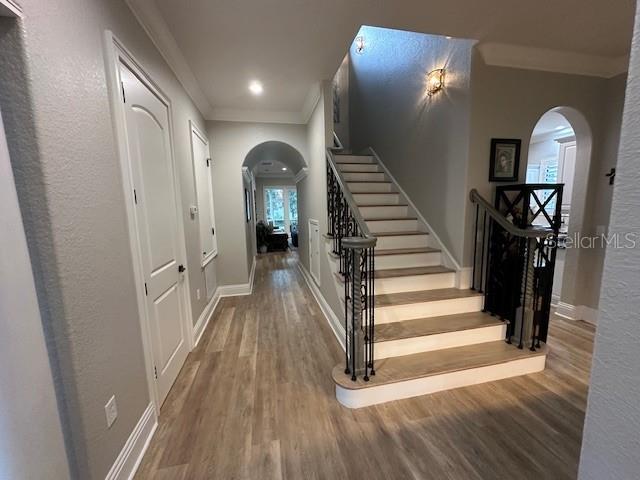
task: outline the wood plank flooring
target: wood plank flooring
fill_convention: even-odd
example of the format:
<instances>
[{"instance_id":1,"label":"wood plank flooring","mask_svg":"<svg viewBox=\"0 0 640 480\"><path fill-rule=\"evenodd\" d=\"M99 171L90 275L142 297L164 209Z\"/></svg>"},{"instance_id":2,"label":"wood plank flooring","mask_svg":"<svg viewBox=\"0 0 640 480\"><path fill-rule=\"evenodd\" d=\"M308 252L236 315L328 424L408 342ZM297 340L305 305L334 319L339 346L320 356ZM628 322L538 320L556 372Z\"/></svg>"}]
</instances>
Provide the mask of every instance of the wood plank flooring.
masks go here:
<instances>
[{"instance_id":1,"label":"wood plank flooring","mask_svg":"<svg viewBox=\"0 0 640 480\"><path fill-rule=\"evenodd\" d=\"M158 428L135 478L140 479L380 479L576 479L593 344L593 327L583 322L569 322L555 317L550 330L548 366L544 372L356 410L345 409L335 399L331 370L344 355L296 266L296 258L290 254L268 254L259 256L253 295L222 299L198 347L190 354L163 407Z\"/></svg>"}]
</instances>

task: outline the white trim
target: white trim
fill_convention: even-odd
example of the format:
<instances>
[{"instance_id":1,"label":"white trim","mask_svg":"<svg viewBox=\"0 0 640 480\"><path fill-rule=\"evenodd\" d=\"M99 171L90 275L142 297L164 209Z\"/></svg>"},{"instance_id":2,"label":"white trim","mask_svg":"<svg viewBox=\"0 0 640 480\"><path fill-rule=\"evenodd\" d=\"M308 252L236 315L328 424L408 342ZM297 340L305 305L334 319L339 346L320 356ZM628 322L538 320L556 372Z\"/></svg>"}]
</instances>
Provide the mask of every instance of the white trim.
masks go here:
<instances>
[{"instance_id":1,"label":"white trim","mask_svg":"<svg viewBox=\"0 0 640 480\"><path fill-rule=\"evenodd\" d=\"M383 169L385 173L395 185L400 193L404 198L415 213L420 221L427 227L430 236L435 240L443 255L443 265L449 268L453 268L457 272L463 269L462 268L440 239L434 229L429 224L408 195L406 193L398 182L372 147L367 148L373 157L375 158Z\"/></svg>"},{"instance_id":2,"label":"white trim","mask_svg":"<svg viewBox=\"0 0 640 480\"><path fill-rule=\"evenodd\" d=\"M219 302L222 297L220 294L220 290L221 289L217 288L208 304L205 307L194 327L193 332L193 344L195 348L197 346L213 315L217 307Z\"/></svg>"},{"instance_id":3,"label":"white trim","mask_svg":"<svg viewBox=\"0 0 640 480\"><path fill-rule=\"evenodd\" d=\"M628 71L629 56L609 57L583 54L572 52L540 48L488 42L490 43L480 43L477 47L486 65L571 74L608 78L612 78Z\"/></svg>"},{"instance_id":4,"label":"white trim","mask_svg":"<svg viewBox=\"0 0 640 480\"><path fill-rule=\"evenodd\" d=\"M248 295L252 294L253 290L253 286L256 266L256 260L257 256L254 255L251 269L249 277L249 282L244 284L235 284L219 286L217 291L221 297L242 296Z\"/></svg>"},{"instance_id":5,"label":"white trim","mask_svg":"<svg viewBox=\"0 0 640 480\"><path fill-rule=\"evenodd\" d=\"M193 135L196 135L206 146L210 165L207 169L207 175L209 187L209 205L211 209L210 216L210 220L212 224L213 232L217 232L215 217L215 212L212 176L213 165L213 161L210 149L210 143L207 136L200 130L194 121L189 119L190 134L191 160L193 167L193 187L196 194L196 203L198 210L197 216L198 230L199 252L203 250L200 222L202 218L199 197L195 155ZM214 233L212 250L201 260L201 268L205 268L218 254L217 233ZM194 220L193 215L189 219Z\"/></svg>"},{"instance_id":6,"label":"white trim","mask_svg":"<svg viewBox=\"0 0 640 480\"><path fill-rule=\"evenodd\" d=\"M152 350L152 335L148 318L146 296L144 290L144 276L141 255L141 249L134 203L131 159L129 158L126 119L120 79L120 63L123 62L131 68L141 80L167 107L172 165L175 194L178 246L181 264L186 264L186 251L182 204L182 200L176 163L174 140L173 113L171 101L155 83L138 61L111 31L106 30L104 34L104 57L107 76L107 87L110 100L111 114L118 150L127 218L129 242L133 260L132 267L134 274L145 366L149 394L158 415L160 408L157 382L154 373L154 360ZM182 274L182 295L185 308L184 323L188 348L192 351L193 329L193 316L190 297L190 285L188 275Z\"/></svg>"},{"instance_id":7,"label":"white trim","mask_svg":"<svg viewBox=\"0 0 640 480\"><path fill-rule=\"evenodd\" d=\"M306 283L319 306L342 349L345 350L345 346L344 342L345 336L345 331L342 323L333 311L309 273L301 262L298 260L297 265Z\"/></svg>"},{"instance_id":8,"label":"white trim","mask_svg":"<svg viewBox=\"0 0 640 480\"><path fill-rule=\"evenodd\" d=\"M21 8L17 3L12 0L0 0L0 16L20 18L24 17L23 16L23 12Z\"/></svg>"},{"instance_id":9,"label":"white trim","mask_svg":"<svg viewBox=\"0 0 640 480\"><path fill-rule=\"evenodd\" d=\"M309 170L309 168L305 167L304 167L295 175L294 180L296 184L298 183L308 176Z\"/></svg>"},{"instance_id":10,"label":"white trim","mask_svg":"<svg viewBox=\"0 0 640 480\"><path fill-rule=\"evenodd\" d=\"M189 66L175 39L153 0L125 0L130 9L173 72L202 115L207 119L210 114L212 107L207 97L202 90L193 72Z\"/></svg>"},{"instance_id":11,"label":"white trim","mask_svg":"<svg viewBox=\"0 0 640 480\"><path fill-rule=\"evenodd\" d=\"M149 403L135 427L128 438L125 444L105 478L105 480L131 480L134 476L149 445L149 444L158 425L153 403Z\"/></svg>"},{"instance_id":12,"label":"white trim","mask_svg":"<svg viewBox=\"0 0 640 480\"><path fill-rule=\"evenodd\" d=\"M555 306L555 314L566 319L574 321L581 320L596 326L599 314L599 310L583 305L576 306L560 301Z\"/></svg>"},{"instance_id":13,"label":"white trim","mask_svg":"<svg viewBox=\"0 0 640 480\"><path fill-rule=\"evenodd\" d=\"M207 118L207 120L214 121L239 122L258 123L295 124L306 124L300 112L288 111L253 110L247 109L213 108Z\"/></svg>"}]
</instances>

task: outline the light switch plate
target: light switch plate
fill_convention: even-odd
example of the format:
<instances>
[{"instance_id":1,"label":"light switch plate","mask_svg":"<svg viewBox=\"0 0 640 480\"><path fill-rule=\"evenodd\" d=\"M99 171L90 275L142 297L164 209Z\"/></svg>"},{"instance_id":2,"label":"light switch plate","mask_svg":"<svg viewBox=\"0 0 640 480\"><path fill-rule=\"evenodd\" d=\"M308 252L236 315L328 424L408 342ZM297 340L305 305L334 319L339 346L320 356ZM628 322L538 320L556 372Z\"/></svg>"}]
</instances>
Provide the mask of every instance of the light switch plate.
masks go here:
<instances>
[{"instance_id":1,"label":"light switch plate","mask_svg":"<svg viewBox=\"0 0 640 480\"><path fill-rule=\"evenodd\" d=\"M118 413L117 408L116 400L114 394L109 400L105 406L105 411L107 423L109 429L113 424L117 418Z\"/></svg>"}]
</instances>

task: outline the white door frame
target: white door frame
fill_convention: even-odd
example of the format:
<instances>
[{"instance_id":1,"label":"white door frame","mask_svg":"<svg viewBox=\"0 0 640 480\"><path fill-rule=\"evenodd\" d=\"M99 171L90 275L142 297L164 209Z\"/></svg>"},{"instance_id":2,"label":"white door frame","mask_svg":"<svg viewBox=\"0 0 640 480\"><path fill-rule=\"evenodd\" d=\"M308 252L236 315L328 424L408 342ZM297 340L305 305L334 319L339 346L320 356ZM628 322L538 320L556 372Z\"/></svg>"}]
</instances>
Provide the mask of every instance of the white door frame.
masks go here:
<instances>
[{"instance_id":1,"label":"white door frame","mask_svg":"<svg viewBox=\"0 0 640 480\"><path fill-rule=\"evenodd\" d=\"M145 363L145 368L150 397L155 407L156 415L159 415L160 407L157 385L154 373L154 362L152 352L152 338L144 288L144 279L140 240L138 236L137 217L134 205L132 165L128 152L126 120L126 114L122 94L119 65L122 61L139 77L143 84L153 92L167 107L168 115L171 159L175 193L176 215L179 241L178 252L180 263L187 265L183 212L179 180L175 163L174 131L171 101L154 82L141 65L112 32L107 30L104 35L105 64L107 75L107 84L122 176L132 261L132 268L134 276ZM183 316L187 334L187 342L189 350L193 349L193 330L189 278L188 274L183 274L181 292L186 310Z\"/></svg>"}]
</instances>

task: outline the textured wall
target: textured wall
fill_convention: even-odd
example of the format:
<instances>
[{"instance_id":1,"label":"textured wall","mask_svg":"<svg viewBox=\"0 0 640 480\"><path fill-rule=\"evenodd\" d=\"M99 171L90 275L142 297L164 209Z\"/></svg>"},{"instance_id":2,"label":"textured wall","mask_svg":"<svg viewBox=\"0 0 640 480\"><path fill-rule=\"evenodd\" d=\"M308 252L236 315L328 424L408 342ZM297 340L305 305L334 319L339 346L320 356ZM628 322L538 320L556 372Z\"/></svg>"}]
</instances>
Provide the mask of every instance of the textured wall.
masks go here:
<instances>
[{"instance_id":1,"label":"textured wall","mask_svg":"<svg viewBox=\"0 0 640 480\"><path fill-rule=\"evenodd\" d=\"M464 211L467 200L465 189L465 174L467 166L471 99L470 90L471 53L473 42L408 32L370 27L363 27L359 33L365 36L366 46L363 54L357 54L351 47L350 102L350 130L351 146L355 151L372 146L456 260L461 263L463 247ZM425 75L433 69L446 67L446 88L436 96L426 97Z\"/></svg>"},{"instance_id":2,"label":"textured wall","mask_svg":"<svg viewBox=\"0 0 640 480\"><path fill-rule=\"evenodd\" d=\"M0 234L0 366L0 479L65 479L69 477L67 459L50 364L47 353L33 276L3 127L0 114ZM0 19L1 23L16 21Z\"/></svg>"},{"instance_id":3,"label":"textured wall","mask_svg":"<svg viewBox=\"0 0 640 480\"><path fill-rule=\"evenodd\" d=\"M122 0L23 0L25 18L19 30L1 23L0 42L0 100L5 118L13 169L26 231L47 342L54 369L65 432L76 478L97 479L105 476L149 402L128 237L122 183L106 85L103 45L104 30L111 29L133 53L173 103L174 143L185 207L195 200L189 141L189 119L202 126L205 122ZM204 289L204 277L199 269L199 253L193 242L198 238L197 227L185 219L191 287ZM105 424L104 404L115 393L120 416L109 430ZM198 317L203 302L193 304L193 314Z\"/></svg>"},{"instance_id":4,"label":"textured wall","mask_svg":"<svg viewBox=\"0 0 640 480\"><path fill-rule=\"evenodd\" d=\"M640 282L640 245L632 249L607 248L600 305L600 315L596 338L579 473L580 480L622 480L638 478L640 470L640 381L640 323L637 316L640 311L640 297L637 293ZM637 15L625 105L615 187L612 204L610 230L615 233L640 232L640 126L640 10Z\"/></svg>"},{"instance_id":5,"label":"textured wall","mask_svg":"<svg viewBox=\"0 0 640 480\"><path fill-rule=\"evenodd\" d=\"M217 265L218 280L222 286L248 283L252 257L251 248L248 244L249 234L246 229L242 167L248 153L256 146L268 141L280 141L292 146L299 151L306 160L307 156L307 142L305 125L298 125L214 121L207 123L213 162L214 201L218 236L218 246L220 254Z\"/></svg>"},{"instance_id":6,"label":"textured wall","mask_svg":"<svg viewBox=\"0 0 640 480\"><path fill-rule=\"evenodd\" d=\"M577 164L574 185L574 199L588 192L585 205L582 232L594 235L597 225L608 225L608 207L613 189L608 184L603 172L615 165L625 78L625 74L609 80L600 78L518 69L486 66L479 54L474 54L472 72L472 117L467 192L474 187L485 197L492 200L495 184L488 183L490 138L520 138L523 142L520 165L520 180L524 182L529 142L533 129L542 115L554 107L563 106L577 110L586 120L591 131L593 143L590 167L583 163ZM598 306L599 267L602 263L603 251L597 250L574 250L568 251L562 300L573 305L586 305L594 308ZM465 265L471 264L472 235L466 234L465 239ZM467 232L471 231L473 209L467 201Z\"/></svg>"},{"instance_id":7,"label":"textured wall","mask_svg":"<svg viewBox=\"0 0 640 480\"><path fill-rule=\"evenodd\" d=\"M310 273L309 256L309 219L318 220L320 228L320 263L321 267L320 276L320 289L323 296L332 309L341 318L341 303L338 297L325 248L325 240L323 236L328 232L327 205L326 167L326 147L332 144L332 95L330 82L326 81L322 83L322 94L306 127L306 132L309 151L308 161L309 165L308 175L297 184L298 196L299 230L299 255L300 261L306 270Z\"/></svg>"}]
</instances>

